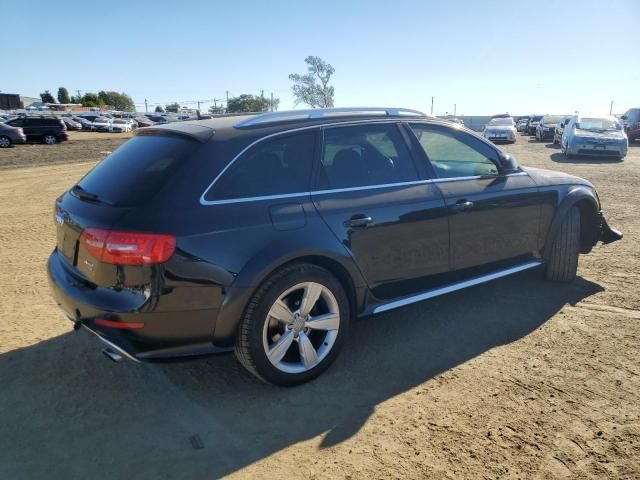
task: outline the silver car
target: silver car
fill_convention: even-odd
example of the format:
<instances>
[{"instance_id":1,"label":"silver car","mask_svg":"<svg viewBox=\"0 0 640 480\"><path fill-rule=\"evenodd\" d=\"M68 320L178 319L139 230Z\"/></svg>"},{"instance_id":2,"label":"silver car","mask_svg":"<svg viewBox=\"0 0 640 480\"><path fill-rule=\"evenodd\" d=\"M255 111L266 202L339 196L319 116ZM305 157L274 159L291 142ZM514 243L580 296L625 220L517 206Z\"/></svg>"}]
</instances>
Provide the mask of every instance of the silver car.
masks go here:
<instances>
[{"instance_id":1,"label":"silver car","mask_svg":"<svg viewBox=\"0 0 640 480\"><path fill-rule=\"evenodd\" d=\"M513 118L509 117L507 118L495 118L491 119L484 129L483 136L487 139L495 143L498 142L502 142L515 143L516 139L516 130Z\"/></svg>"},{"instance_id":2,"label":"silver car","mask_svg":"<svg viewBox=\"0 0 640 480\"><path fill-rule=\"evenodd\" d=\"M613 116L577 116L572 117L564 129L562 137L562 145L563 153L568 157L576 155L604 156L622 159L626 156L628 148L628 139L620 122Z\"/></svg>"}]
</instances>

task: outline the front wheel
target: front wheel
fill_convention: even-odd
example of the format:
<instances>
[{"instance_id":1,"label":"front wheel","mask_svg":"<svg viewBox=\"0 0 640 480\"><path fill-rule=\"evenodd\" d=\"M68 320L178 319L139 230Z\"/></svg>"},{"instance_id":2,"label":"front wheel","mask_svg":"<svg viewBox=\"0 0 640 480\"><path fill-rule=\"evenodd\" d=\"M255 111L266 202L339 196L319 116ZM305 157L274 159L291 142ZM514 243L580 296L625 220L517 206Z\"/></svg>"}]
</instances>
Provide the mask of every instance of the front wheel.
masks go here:
<instances>
[{"instance_id":1,"label":"front wheel","mask_svg":"<svg viewBox=\"0 0 640 480\"><path fill-rule=\"evenodd\" d=\"M49 145L53 145L57 143L57 138L53 135L45 135L44 139L43 140L45 144Z\"/></svg>"},{"instance_id":2,"label":"front wheel","mask_svg":"<svg viewBox=\"0 0 640 480\"><path fill-rule=\"evenodd\" d=\"M547 280L562 282L569 282L575 279L577 270L580 246L580 213L577 207L572 207L566 215L557 233L552 245L545 272L545 276Z\"/></svg>"},{"instance_id":3,"label":"front wheel","mask_svg":"<svg viewBox=\"0 0 640 480\"><path fill-rule=\"evenodd\" d=\"M245 368L262 380L274 384L288 386L300 384L316 378L335 360L346 336L350 313L349 300L340 282L327 270L312 264L301 263L288 266L276 272L260 286L247 306L237 334L235 350L236 356Z\"/></svg>"}]
</instances>

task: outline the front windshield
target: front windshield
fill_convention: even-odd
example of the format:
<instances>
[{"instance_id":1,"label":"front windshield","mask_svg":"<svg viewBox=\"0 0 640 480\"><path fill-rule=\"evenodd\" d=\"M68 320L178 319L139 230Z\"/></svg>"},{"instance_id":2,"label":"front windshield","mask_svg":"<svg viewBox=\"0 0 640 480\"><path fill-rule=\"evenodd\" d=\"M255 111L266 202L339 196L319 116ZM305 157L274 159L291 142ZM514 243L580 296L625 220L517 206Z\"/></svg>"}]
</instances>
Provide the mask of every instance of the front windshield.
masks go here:
<instances>
[{"instance_id":1,"label":"front windshield","mask_svg":"<svg viewBox=\"0 0 640 480\"><path fill-rule=\"evenodd\" d=\"M107 123L108 121L108 119L104 118L96 118L94 122L97 123Z\"/></svg>"},{"instance_id":2,"label":"front windshield","mask_svg":"<svg viewBox=\"0 0 640 480\"><path fill-rule=\"evenodd\" d=\"M545 116L543 119L544 124L557 124L561 122L565 117L561 116Z\"/></svg>"},{"instance_id":3,"label":"front windshield","mask_svg":"<svg viewBox=\"0 0 640 480\"><path fill-rule=\"evenodd\" d=\"M538 122L544 117L540 116L535 116L531 119L533 120L531 121Z\"/></svg>"},{"instance_id":4,"label":"front windshield","mask_svg":"<svg viewBox=\"0 0 640 480\"><path fill-rule=\"evenodd\" d=\"M491 120L490 119L489 125L492 126L498 125L499 126L512 126L514 121L510 118L496 118Z\"/></svg>"},{"instance_id":5,"label":"front windshield","mask_svg":"<svg viewBox=\"0 0 640 480\"><path fill-rule=\"evenodd\" d=\"M587 130L617 130L621 129L620 124L616 121L612 119L608 118L580 118L579 122L576 124L576 128Z\"/></svg>"}]
</instances>

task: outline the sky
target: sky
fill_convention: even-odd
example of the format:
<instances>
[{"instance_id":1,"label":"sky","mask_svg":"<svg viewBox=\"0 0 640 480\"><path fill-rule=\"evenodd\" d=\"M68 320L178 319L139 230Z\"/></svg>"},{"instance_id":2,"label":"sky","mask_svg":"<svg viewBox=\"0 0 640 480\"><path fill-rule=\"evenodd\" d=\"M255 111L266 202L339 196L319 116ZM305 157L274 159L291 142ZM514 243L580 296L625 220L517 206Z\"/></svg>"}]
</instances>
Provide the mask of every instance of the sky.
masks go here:
<instances>
[{"instance_id":1,"label":"sky","mask_svg":"<svg viewBox=\"0 0 640 480\"><path fill-rule=\"evenodd\" d=\"M429 113L434 96L434 114L485 115L508 111L513 114L590 112L607 113L613 100L613 113L640 106L640 0L563 0L550 2L386 0L268 1L187 1L111 0L107 2L18 0L2 0L0 91L36 97L47 88L55 95L61 85L72 93L114 90L130 94L142 112L146 98L149 105L193 102L243 94L271 94L280 99L280 110L295 108L288 74L305 72L305 56L318 55L334 67L335 106L387 106L413 108ZM202 102L203 112L212 103Z\"/></svg>"}]
</instances>

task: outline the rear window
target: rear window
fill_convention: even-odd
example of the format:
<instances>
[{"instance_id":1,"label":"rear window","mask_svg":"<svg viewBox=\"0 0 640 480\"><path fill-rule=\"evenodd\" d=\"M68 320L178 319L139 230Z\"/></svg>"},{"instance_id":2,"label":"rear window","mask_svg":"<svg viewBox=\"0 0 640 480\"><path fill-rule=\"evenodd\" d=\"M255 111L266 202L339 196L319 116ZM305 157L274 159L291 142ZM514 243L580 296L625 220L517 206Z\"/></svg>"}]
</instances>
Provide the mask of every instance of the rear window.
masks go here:
<instances>
[{"instance_id":1,"label":"rear window","mask_svg":"<svg viewBox=\"0 0 640 480\"><path fill-rule=\"evenodd\" d=\"M78 184L84 190L118 206L126 207L142 205L153 195L160 190L166 181L178 172L183 165L186 157L196 149L198 143L188 139L175 136L151 136L147 135L132 138L107 157L89 172Z\"/></svg>"}]
</instances>

